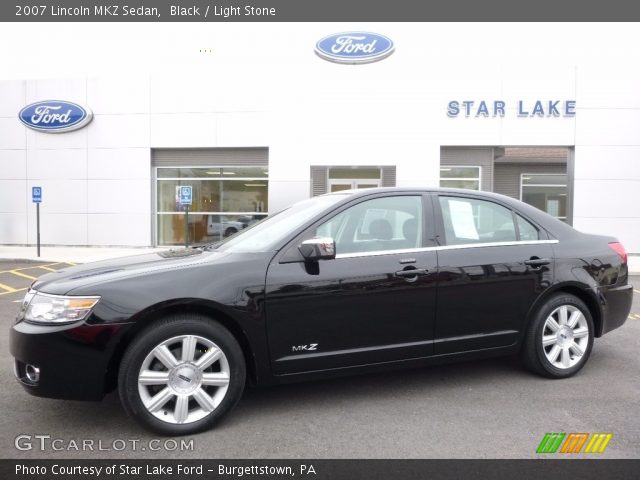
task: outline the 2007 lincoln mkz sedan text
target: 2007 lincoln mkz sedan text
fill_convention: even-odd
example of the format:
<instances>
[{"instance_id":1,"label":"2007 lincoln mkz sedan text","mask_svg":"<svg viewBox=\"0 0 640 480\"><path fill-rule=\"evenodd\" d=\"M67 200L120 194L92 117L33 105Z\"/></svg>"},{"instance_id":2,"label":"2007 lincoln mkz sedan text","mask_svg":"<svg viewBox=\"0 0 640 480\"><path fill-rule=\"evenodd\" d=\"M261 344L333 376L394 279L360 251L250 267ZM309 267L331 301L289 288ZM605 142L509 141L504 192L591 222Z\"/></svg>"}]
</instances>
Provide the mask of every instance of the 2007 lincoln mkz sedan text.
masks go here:
<instances>
[{"instance_id":1,"label":"2007 lincoln mkz sedan text","mask_svg":"<svg viewBox=\"0 0 640 480\"><path fill-rule=\"evenodd\" d=\"M594 339L624 324L633 302L624 247L614 238L580 233L566 224L530 206L504 196L462 190L383 188L333 193L298 203L218 243L88 264L45 275L32 284L10 333L17 378L27 391L38 396L72 399L99 399L117 387L124 409L144 426L162 434L186 434L209 428L237 403L247 382L263 385L432 363L520 353L525 367L548 378L570 377L586 364Z\"/></svg>"}]
</instances>

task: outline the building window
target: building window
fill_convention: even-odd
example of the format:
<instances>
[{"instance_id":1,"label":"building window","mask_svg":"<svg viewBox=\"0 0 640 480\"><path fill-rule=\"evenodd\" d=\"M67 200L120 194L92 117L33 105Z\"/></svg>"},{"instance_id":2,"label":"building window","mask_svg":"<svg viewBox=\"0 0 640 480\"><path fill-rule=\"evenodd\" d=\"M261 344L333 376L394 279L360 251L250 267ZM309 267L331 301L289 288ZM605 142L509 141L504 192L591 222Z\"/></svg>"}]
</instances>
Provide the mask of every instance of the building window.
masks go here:
<instances>
[{"instance_id":1,"label":"building window","mask_svg":"<svg viewBox=\"0 0 640 480\"><path fill-rule=\"evenodd\" d=\"M268 167L186 167L172 168L158 167L156 172L157 224L157 237L159 245L179 245L185 243L185 220L184 209L178 201L177 189L181 186L193 186L193 202L189 209L187 234L189 243L205 243L218 241L241 230L265 217L268 210Z\"/></svg>"},{"instance_id":2,"label":"building window","mask_svg":"<svg viewBox=\"0 0 640 480\"><path fill-rule=\"evenodd\" d=\"M381 169L378 167L330 167L328 170L328 176L329 192L334 192L344 190L354 189L373 188L381 186Z\"/></svg>"},{"instance_id":3,"label":"building window","mask_svg":"<svg viewBox=\"0 0 640 480\"><path fill-rule=\"evenodd\" d=\"M520 198L522 201L531 205L561 220L566 221L567 217L566 211L567 195L567 174L531 174L521 173Z\"/></svg>"},{"instance_id":4,"label":"building window","mask_svg":"<svg viewBox=\"0 0 640 480\"><path fill-rule=\"evenodd\" d=\"M440 186L446 188L459 188L477 190L481 189L481 166L440 166Z\"/></svg>"},{"instance_id":5,"label":"building window","mask_svg":"<svg viewBox=\"0 0 640 480\"><path fill-rule=\"evenodd\" d=\"M359 189L381 187L390 187L395 186L396 180L396 166L311 166L311 192L312 196L321 195L332 192L353 189Z\"/></svg>"}]
</instances>

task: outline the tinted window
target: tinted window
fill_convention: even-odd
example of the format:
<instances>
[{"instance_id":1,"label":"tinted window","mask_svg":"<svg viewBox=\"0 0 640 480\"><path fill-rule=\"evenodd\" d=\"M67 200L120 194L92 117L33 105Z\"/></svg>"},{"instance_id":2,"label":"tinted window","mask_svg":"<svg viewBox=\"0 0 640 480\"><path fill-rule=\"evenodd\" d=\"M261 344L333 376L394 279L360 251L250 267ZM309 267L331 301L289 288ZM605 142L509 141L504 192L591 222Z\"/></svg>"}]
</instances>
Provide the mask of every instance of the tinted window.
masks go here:
<instances>
[{"instance_id":1,"label":"tinted window","mask_svg":"<svg viewBox=\"0 0 640 480\"><path fill-rule=\"evenodd\" d=\"M336 254L357 253L403 249L418 248L422 246L422 202L420 196L398 196L379 198L365 201L347 209L318 227L315 232L315 236L331 236L336 240Z\"/></svg>"},{"instance_id":2,"label":"tinted window","mask_svg":"<svg viewBox=\"0 0 640 480\"><path fill-rule=\"evenodd\" d=\"M516 232L512 214L510 210L493 202L468 198L450 197L440 196L439 200L441 207L447 244L452 245L497 242L516 241Z\"/></svg>"},{"instance_id":3,"label":"tinted window","mask_svg":"<svg viewBox=\"0 0 640 480\"><path fill-rule=\"evenodd\" d=\"M523 218L519 215L516 215L518 226L520 238L521 241L538 240L539 238L539 234L537 229L529 222Z\"/></svg>"}]
</instances>

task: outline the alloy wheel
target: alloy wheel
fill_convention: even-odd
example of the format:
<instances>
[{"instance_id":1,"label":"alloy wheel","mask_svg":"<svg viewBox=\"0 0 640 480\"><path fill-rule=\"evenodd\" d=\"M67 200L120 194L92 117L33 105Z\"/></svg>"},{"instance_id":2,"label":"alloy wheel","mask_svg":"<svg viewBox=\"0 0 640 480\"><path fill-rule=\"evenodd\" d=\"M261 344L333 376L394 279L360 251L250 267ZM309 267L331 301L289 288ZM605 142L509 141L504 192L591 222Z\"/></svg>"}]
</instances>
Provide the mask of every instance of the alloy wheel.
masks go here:
<instances>
[{"instance_id":1,"label":"alloy wheel","mask_svg":"<svg viewBox=\"0 0 640 480\"><path fill-rule=\"evenodd\" d=\"M195 422L209 415L220 405L228 390L230 379L230 368L226 355L215 343L201 336L191 335L179 335L164 341L152 349L142 363L138 376L138 391L143 404L147 411L160 420L172 424L183 424Z\"/></svg>"},{"instance_id":2,"label":"alloy wheel","mask_svg":"<svg viewBox=\"0 0 640 480\"><path fill-rule=\"evenodd\" d=\"M581 361L587 349L589 341L589 325L582 311L574 305L567 304L556 307L546 319L543 327L541 343L547 360L555 367L559 369L569 369Z\"/></svg>"}]
</instances>

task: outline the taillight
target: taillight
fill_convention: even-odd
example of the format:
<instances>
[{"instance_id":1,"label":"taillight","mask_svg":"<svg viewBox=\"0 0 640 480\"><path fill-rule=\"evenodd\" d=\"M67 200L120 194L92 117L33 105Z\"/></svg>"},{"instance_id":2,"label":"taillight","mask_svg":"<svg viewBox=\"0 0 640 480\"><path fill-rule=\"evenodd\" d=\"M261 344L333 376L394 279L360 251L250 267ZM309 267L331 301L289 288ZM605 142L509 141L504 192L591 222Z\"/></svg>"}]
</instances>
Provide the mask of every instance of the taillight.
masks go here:
<instances>
[{"instance_id":1,"label":"taillight","mask_svg":"<svg viewBox=\"0 0 640 480\"><path fill-rule=\"evenodd\" d=\"M617 253L620 257L623 263L627 263L628 256L626 251L622 244L618 242L609 242L609 247Z\"/></svg>"}]
</instances>

